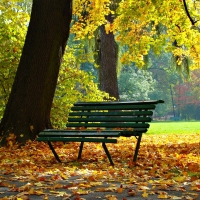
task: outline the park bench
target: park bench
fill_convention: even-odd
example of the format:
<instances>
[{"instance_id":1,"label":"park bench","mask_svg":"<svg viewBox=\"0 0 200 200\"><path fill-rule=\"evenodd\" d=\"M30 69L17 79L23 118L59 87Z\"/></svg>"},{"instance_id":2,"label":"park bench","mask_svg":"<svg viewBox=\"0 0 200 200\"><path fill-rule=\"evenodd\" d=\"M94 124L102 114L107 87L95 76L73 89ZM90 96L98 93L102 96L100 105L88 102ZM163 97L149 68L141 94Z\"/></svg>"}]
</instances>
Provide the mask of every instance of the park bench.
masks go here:
<instances>
[{"instance_id":1,"label":"park bench","mask_svg":"<svg viewBox=\"0 0 200 200\"><path fill-rule=\"evenodd\" d=\"M153 111L157 104L165 102L162 100L153 100L149 101L137 101L115 102L83 102L75 103L70 112L69 116L66 130L47 129L39 133L37 141L47 141L49 146L53 153L56 159L61 163L60 159L52 145L51 142L59 141L68 142L81 142L79 150L78 158L80 160L84 142L101 142L107 156L111 164L114 165L110 154L106 145L106 143L117 143L117 138L121 136L128 137L135 136L137 140L133 161L136 161L140 146L141 139L143 133L146 133L150 125L148 123L152 121Z\"/></svg>"}]
</instances>

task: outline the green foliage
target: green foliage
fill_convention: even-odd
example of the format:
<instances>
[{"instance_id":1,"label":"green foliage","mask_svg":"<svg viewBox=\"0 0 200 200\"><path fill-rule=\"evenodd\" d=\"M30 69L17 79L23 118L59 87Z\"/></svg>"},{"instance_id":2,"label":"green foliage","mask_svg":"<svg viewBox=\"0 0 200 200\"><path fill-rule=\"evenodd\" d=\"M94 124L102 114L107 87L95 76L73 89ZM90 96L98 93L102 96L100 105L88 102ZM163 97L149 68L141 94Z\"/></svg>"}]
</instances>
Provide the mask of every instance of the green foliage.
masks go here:
<instances>
[{"instance_id":1,"label":"green foliage","mask_svg":"<svg viewBox=\"0 0 200 200\"><path fill-rule=\"evenodd\" d=\"M13 0L8 1L6 0L1 0L0 5L0 119L2 116L5 108L11 89L14 79L16 71L20 58L27 28L27 26L29 19L29 15L18 5L17 1Z\"/></svg>"},{"instance_id":2,"label":"green foliage","mask_svg":"<svg viewBox=\"0 0 200 200\"><path fill-rule=\"evenodd\" d=\"M150 92L149 94L149 98L152 99L162 99L166 102L162 105L157 106L155 111L157 116L166 116L168 112L173 112L172 101L171 88L179 82L181 77L180 76L171 65L171 60L172 54L163 52L159 55L157 55L151 50L150 49L149 56L149 66L148 71L152 72L152 76L155 81L154 87L154 91Z\"/></svg>"},{"instance_id":3,"label":"green foliage","mask_svg":"<svg viewBox=\"0 0 200 200\"><path fill-rule=\"evenodd\" d=\"M67 121L69 111L74 102L81 101L101 101L105 98L109 98L109 94L99 91L97 84L93 80L94 78L91 73L86 72L80 69L80 65L77 60L76 52L73 48L67 47L66 49L66 53L64 56L63 62L60 71L56 91L53 103L52 110L52 114L51 119L52 117L53 126L59 128L64 128Z\"/></svg>"},{"instance_id":4,"label":"green foliage","mask_svg":"<svg viewBox=\"0 0 200 200\"><path fill-rule=\"evenodd\" d=\"M17 5L21 7L22 9L23 10L29 13L30 14L31 13L32 3L33 0L17 0Z\"/></svg>"},{"instance_id":5,"label":"green foliage","mask_svg":"<svg viewBox=\"0 0 200 200\"><path fill-rule=\"evenodd\" d=\"M125 67L121 72L119 78L119 85L120 99L123 100L149 100L149 93L153 91L154 89L155 81L152 77L152 73L145 70L138 70L132 67Z\"/></svg>"}]
</instances>

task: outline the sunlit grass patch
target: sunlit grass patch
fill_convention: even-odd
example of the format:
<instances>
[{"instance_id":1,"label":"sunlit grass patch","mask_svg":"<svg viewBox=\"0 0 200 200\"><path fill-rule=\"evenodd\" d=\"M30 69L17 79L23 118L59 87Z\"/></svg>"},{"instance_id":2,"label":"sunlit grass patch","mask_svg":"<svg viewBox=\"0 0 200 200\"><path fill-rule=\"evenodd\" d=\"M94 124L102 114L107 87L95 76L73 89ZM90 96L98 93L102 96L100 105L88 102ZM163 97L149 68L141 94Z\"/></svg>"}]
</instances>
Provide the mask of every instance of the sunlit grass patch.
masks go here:
<instances>
[{"instance_id":1,"label":"sunlit grass patch","mask_svg":"<svg viewBox=\"0 0 200 200\"><path fill-rule=\"evenodd\" d=\"M148 134L192 134L199 133L200 135L200 121L196 121L186 122L178 121L180 122L154 122L150 123L150 127L147 133Z\"/></svg>"}]
</instances>

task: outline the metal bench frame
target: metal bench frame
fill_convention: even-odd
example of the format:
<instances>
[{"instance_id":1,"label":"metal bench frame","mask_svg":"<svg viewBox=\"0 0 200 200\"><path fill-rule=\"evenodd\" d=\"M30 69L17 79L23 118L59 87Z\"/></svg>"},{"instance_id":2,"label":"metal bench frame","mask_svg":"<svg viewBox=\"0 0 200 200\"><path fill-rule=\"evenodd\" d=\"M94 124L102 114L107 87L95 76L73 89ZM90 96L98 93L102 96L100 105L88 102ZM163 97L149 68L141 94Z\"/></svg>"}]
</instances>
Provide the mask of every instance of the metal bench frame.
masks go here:
<instances>
[{"instance_id":1,"label":"metal bench frame","mask_svg":"<svg viewBox=\"0 0 200 200\"><path fill-rule=\"evenodd\" d=\"M137 143L135 148L135 152L133 157L133 161L136 162L138 154L143 133L147 132L150 125L148 123L152 121L153 111L157 104L165 102L162 100L158 100L154 101L137 101L115 102L83 102L75 103L71 110L68 120L67 126L67 130L62 130L48 129L40 132L38 136L37 141L47 141L49 146L53 153L56 159L60 162L61 161L51 143L51 142L55 141L72 142L81 142L78 155L78 159L80 159L82 153L84 142L101 142L105 152L111 164L114 165L110 154L106 145L106 143L117 143L117 137L123 136L128 137L135 136Z\"/></svg>"}]
</instances>

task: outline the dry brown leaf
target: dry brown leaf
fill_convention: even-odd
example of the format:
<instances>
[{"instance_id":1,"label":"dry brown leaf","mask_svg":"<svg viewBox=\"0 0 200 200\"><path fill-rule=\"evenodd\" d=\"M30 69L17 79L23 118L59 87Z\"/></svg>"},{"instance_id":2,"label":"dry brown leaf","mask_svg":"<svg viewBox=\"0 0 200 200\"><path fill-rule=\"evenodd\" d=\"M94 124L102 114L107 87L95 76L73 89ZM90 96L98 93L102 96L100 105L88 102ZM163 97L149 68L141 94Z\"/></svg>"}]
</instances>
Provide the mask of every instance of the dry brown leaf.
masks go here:
<instances>
[{"instance_id":1,"label":"dry brown leaf","mask_svg":"<svg viewBox=\"0 0 200 200\"><path fill-rule=\"evenodd\" d=\"M128 192L129 196L135 196L137 193L137 191L132 189L129 189Z\"/></svg>"},{"instance_id":2,"label":"dry brown leaf","mask_svg":"<svg viewBox=\"0 0 200 200\"><path fill-rule=\"evenodd\" d=\"M125 190L121 187L119 189L118 187L116 191L118 192L116 193L121 193Z\"/></svg>"}]
</instances>

